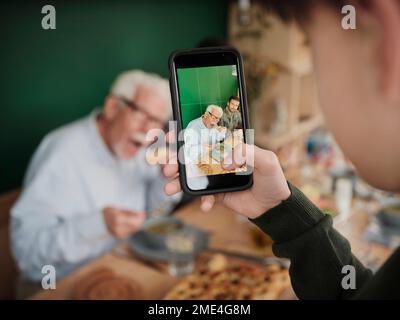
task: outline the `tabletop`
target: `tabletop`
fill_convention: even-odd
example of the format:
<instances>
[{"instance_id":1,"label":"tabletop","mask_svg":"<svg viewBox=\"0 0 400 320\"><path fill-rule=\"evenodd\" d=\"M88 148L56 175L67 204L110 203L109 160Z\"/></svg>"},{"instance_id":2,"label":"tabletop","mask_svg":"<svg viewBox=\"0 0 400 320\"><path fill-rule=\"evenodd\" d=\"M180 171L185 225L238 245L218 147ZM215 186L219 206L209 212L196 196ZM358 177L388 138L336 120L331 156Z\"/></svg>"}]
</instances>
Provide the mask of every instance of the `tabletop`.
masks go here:
<instances>
[{"instance_id":1,"label":"tabletop","mask_svg":"<svg viewBox=\"0 0 400 320\"><path fill-rule=\"evenodd\" d=\"M154 265L143 261L131 253L121 244L121 246L97 258L78 269L58 282L56 290L41 290L30 298L33 299L73 299L77 289L89 274L96 270L107 269L112 270L115 274L134 281L136 285L140 287L140 294L137 299L160 299L174 286L178 283L181 279L170 276L162 264ZM216 205L212 212L204 213L200 210L200 202L197 200L176 211L176 217L209 233L210 237L209 247L256 255L272 255L271 251L265 250L261 251L254 240L254 231L256 227L244 217L220 205ZM354 254L364 263L376 266L381 265L393 251L377 244L372 244L362 239L362 233L368 223L369 217L362 202L355 201L352 214L345 222L335 218L335 226L342 234L348 238L352 246ZM283 294L281 298L290 299L296 298L293 291L289 290Z\"/></svg>"}]
</instances>

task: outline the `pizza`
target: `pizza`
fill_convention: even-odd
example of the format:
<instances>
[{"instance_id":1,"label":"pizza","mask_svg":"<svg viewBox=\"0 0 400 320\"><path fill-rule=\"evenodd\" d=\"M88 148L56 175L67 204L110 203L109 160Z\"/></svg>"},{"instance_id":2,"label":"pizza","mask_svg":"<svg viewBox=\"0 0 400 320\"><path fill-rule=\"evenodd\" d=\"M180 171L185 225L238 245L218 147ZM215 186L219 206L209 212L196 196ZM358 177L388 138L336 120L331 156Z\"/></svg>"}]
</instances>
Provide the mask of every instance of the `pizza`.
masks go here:
<instances>
[{"instance_id":1,"label":"pizza","mask_svg":"<svg viewBox=\"0 0 400 320\"><path fill-rule=\"evenodd\" d=\"M199 168L202 174L207 175L211 175L213 173L213 169L211 165L210 164L206 164L203 163L199 164L198 163L198 168Z\"/></svg>"},{"instance_id":2,"label":"pizza","mask_svg":"<svg viewBox=\"0 0 400 320\"><path fill-rule=\"evenodd\" d=\"M200 267L192 274L186 277L171 290L164 298L168 300L189 300L193 299L208 300L271 300L278 299L284 290L290 287L290 281L287 269L277 264L264 266L249 263L242 261L233 261L229 260L223 255L219 254L215 254L201 267Z\"/></svg>"}]
</instances>

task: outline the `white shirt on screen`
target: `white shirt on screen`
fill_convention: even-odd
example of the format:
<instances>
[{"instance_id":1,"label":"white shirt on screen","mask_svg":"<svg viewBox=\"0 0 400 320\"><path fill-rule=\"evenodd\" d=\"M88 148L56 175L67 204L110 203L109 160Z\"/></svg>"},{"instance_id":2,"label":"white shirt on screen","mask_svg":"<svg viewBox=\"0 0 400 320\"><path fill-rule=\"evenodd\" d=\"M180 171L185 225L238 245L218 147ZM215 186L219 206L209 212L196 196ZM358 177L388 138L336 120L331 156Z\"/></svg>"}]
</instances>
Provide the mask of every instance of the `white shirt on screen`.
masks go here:
<instances>
[{"instance_id":1,"label":"white shirt on screen","mask_svg":"<svg viewBox=\"0 0 400 320\"><path fill-rule=\"evenodd\" d=\"M185 160L186 162L190 161L191 165L192 164L199 160L208 150L203 146L208 145L213 145L221 141L225 138L226 131L220 132L214 128L207 128L204 123L202 117L190 121L184 132Z\"/></svg>"}]
</instances>

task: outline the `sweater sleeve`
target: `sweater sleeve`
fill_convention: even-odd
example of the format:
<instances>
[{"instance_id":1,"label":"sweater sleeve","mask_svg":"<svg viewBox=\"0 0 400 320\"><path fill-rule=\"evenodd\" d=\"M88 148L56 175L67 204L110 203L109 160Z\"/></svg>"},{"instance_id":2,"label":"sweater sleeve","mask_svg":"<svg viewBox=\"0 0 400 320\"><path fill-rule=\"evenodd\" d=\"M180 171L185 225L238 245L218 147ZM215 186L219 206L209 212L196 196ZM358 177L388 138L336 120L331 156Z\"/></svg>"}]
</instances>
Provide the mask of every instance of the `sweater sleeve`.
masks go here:
<instances>
[{"instance_id":1,"label":"sweater sleeve","mask_svg":"<svg viewBox=\"0 0 400 320\"><path fill-rule=\"evenodd\" d=\"M332 225L332 217L323 213L299 190L289 183L291 191L291 196L276 207L257 218L252 220L261 230L270 235L274 242L273 251L276 256L290 259L290 267L289 272L293 288L299 299L350 299L372 276L372 272L363 266L357 258L352 254L350 244ZM342 288L342 281L347 273L342 273L342 267L349 264L355 268L356 280L356 289L346 289Z\"/></svg>"}]
</instances>

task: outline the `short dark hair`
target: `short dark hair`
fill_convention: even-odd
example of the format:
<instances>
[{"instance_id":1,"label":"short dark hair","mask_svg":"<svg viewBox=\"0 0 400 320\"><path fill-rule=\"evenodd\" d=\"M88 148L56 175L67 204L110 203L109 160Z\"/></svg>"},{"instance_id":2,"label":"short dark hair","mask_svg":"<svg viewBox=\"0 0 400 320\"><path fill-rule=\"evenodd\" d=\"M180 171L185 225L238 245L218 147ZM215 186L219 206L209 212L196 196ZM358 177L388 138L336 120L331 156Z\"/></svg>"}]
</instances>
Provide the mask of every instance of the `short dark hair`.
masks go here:
<instances>
[{"instance_id":1,"label":"short dark hair","mask_svg":"<svg viewBox=\"0 0 400 320\"><path fill-rule=\"evenodd\" d=\"M228 104L229 102L230 104L231 100L235 100L239 102L240 102L240 98L237 96L230 96L228 100Z\"/></svg>"},{"instance_id":2,"label":"short dark hair","mask_svg":"<svg viewBox=\"0 0 400 320\"><path fill-rule=\"evenodd\" d=\"M209 37L202 39L197 45L198 48L209 47L213 47L228 46L228 42L225 39L216 37Z\"/></svg>"},{"instance_id":3,"label":"short dark hair","mask_svg":"<svg viewBox=\"0 0 400 320\"><path fill-rule=\"evenodd\" d=\"M263 5L266 9L275 13L281 18L285 21L297 20L298 21L303 21L308 18L312 8L319 5L325 5L334 9L339 9L339 14L342 7L345 6L348 1L344 0L258 0L259 3Z\"/></svg>"}]
</instances>

